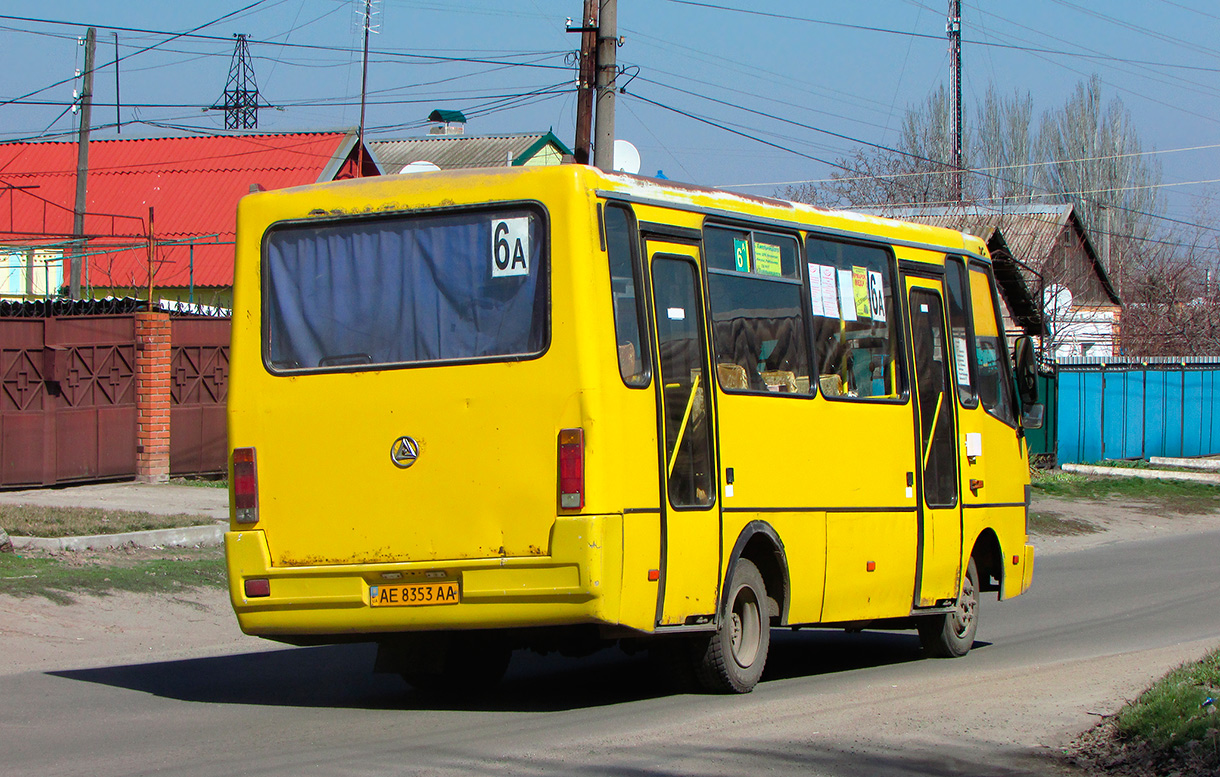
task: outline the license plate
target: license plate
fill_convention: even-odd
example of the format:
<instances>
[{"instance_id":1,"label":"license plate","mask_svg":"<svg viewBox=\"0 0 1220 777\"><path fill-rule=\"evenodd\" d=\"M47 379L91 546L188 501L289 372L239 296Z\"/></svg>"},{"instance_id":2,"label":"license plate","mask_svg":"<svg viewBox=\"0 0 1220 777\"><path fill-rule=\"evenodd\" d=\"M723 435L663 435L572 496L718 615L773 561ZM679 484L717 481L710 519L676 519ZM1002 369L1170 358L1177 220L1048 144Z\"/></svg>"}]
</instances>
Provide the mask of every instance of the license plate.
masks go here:
<instances>
[{"instance_id":1,"label":"license plate","mask_svg":"<svg viewBox=\"0 0 1220 777\"><path fill-rule=\"evenodd\" d=\"M414 606L456 604L459 602L459 592L457 580L431 583L403 584L370 586L370 603L373 607L396 606Z\"/></svg>"}]
</instances>

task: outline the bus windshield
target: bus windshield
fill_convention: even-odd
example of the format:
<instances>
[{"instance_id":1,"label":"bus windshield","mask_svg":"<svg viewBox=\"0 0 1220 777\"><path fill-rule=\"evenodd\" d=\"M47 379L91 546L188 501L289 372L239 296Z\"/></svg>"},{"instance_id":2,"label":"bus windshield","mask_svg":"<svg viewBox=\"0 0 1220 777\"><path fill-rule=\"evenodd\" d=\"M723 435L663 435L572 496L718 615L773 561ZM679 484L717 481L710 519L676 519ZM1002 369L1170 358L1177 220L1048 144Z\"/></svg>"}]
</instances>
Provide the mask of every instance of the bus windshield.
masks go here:
<instances>
[{"instance_id":1,"label":"bus windshield","mask_svg":"<svg viewBox=\"0 0 1220 777\"><path fill-rule=\"evenodd\" d=\"M272 229L264 242L265 360L275 372L313 371L425 362L479 360L536 354L544 349L547 338L547 299L544 232L538 213L521 209L366 219L326 224L298 223Z\"/></svg>"}]
</instances>

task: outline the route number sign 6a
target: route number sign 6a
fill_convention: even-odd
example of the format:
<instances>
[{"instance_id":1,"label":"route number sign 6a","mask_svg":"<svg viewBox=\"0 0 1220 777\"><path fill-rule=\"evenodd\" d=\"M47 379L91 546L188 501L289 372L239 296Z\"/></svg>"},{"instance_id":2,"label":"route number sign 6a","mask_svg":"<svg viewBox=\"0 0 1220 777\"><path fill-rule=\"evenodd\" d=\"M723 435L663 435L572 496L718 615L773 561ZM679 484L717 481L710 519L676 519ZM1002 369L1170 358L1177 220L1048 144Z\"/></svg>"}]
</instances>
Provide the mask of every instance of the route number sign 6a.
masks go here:
<instances>
[{"instance_id":1,"label":"route number sign 6a","mask_svg":"<svg viewBox=\"0 0 1220 777\"><path fill-rule=\"evenodd\" d=\"M530 219L526 217L492 219L492 262L491 271L492 277L525 276L530 275L529 258L530 254L529 237L529 227Z\"/></svg>"}]
</instances>

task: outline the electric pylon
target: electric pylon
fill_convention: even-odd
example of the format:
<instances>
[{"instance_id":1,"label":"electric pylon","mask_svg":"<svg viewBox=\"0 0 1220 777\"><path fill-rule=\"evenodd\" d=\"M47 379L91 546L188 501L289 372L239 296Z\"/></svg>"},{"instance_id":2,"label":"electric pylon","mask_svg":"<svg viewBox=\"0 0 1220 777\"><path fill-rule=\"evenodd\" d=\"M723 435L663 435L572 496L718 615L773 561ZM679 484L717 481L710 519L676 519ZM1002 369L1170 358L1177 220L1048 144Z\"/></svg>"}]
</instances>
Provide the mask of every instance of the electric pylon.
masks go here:
<instances>
[{"instance_id":1,"label":"electric pylon","mask_svg":"<svg viewBox=\"0 0 1220 777\"><path fill-rule=\"evenodd\" d=\"M250 129L257 128L259 101L259 94L245 34L235 34L236 42L222 104L210 106L225 111L225 129Z\"/></svg>"}]
</instances>

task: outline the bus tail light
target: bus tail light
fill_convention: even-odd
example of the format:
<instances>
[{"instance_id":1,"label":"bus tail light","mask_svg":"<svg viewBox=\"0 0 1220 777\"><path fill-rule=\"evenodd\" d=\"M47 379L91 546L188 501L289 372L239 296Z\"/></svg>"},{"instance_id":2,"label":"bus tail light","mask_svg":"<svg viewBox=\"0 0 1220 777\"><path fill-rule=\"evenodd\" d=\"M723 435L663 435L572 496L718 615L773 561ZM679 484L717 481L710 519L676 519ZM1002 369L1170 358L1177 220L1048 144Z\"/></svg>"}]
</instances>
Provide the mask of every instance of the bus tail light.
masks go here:
<instances>
[{"instance_id":1,"label":"bus tail light","mask_svg":"<svg viewBox=\"0 0 1220 777\"><path fill-rule=\"evenodd\" d=\"M583 428L563 429L559 431L559 473L560 507L564 509L581 509L584 505Z\"/></svg>"},{"instance_id":2,"label":"bus tail light","mask_svg":"<svg viewBox=\"0 0 1220 777\"><path fill-rule=\"evenodd\" d=\"M255 448L235 448L232 453L233 471L233 486L235 517L235 522L241 524L252 524L258 521L257 467Z\"/></svg>"}]
</instances>

